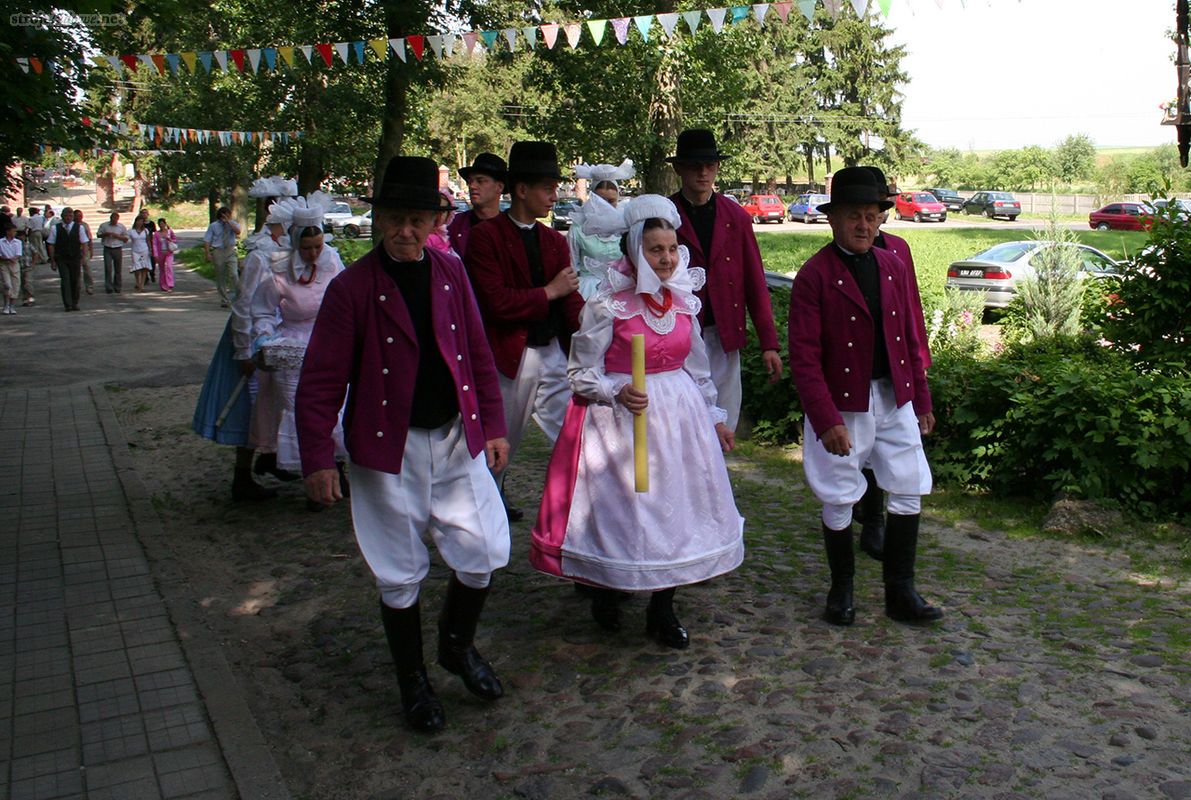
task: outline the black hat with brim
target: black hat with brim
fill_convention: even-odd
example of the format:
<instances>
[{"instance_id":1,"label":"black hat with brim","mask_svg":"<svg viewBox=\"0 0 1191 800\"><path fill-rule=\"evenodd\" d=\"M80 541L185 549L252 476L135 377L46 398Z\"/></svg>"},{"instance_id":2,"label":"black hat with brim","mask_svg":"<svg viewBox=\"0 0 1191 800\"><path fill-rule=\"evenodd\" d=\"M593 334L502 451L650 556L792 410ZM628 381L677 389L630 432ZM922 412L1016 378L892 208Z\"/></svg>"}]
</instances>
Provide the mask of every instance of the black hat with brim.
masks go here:
<instances>
[{"instance_id":1,"label":"black hat with brim","mask_svg":"<svg viewBox=\"0 0 1191 800\"><path fill-rule=\"evenodd\" d=\"M894 203L884 198L883 187L879 186L876 177L865 167L846 167L833 175L830 196L830 202L817 206L821 210L829 214L836 206L851 205L876 205L883 211L892 207Z\"/></svg>"},{"instance_id":2,"label":"black hat with brim","mask_svg":"<svg viewBox=\"0 0 1191 800\"><path fill-rule=\"evenodd\" d=\"M505 160L496 155L491 153L479 153L470 166L459 169L459 175L466 181L474 174L484 174L503 183L507 181L508 169Z\"/></svg>"},{"instance_id":3,"label":"black hat with brim","mask_svg":"<svg viewBox=\"0 0 1191 800\"><path fill-rule=\"evenodd\" d=\"M415 210L446 211L453 208L439 190L439 169L437 163L429 158L398 155L392 158L387 165L381 186L372 198L360 198L376 207Z\"/></svg>"},{"instance_id":4,"label":"black hat with brim","mask_svg":"<svg viewBox=\"0 0 1191 800\"><path fill-rule=\"evenodd\" d=\"M719 151L714 135L710 130L702 129L687 129L680 133L677 140L676 155L666 158L666 162L673 163L692 162L696 163L717 162L725 160L731 157Z\"/></svg>"},{"instance_id":5,"label":"black hat with brim","mask_svg":"<svg viewBox=\"0 0 1191 800\"><path fill-rule=\"evenodd\" d=\"M873 166L864 166L863 168L869 171L874 177L878 184L880 192L887 196L891 194L889 185L886 177L883 171L879 167Z\"/></svg>"},{"instance_id":6,"label":"black hat with brim","mask_svg":"<svg viewBox=\"0 0 1191 800\"><path fill-rule=\"evenodd\" d=\"M557 149L552 143L540 141L518 141L513 144L510 150L508 162L508 183L518 180L524 182L530 182L543 179L565 180L558 166Z\"/></svg>"}]
</instances>

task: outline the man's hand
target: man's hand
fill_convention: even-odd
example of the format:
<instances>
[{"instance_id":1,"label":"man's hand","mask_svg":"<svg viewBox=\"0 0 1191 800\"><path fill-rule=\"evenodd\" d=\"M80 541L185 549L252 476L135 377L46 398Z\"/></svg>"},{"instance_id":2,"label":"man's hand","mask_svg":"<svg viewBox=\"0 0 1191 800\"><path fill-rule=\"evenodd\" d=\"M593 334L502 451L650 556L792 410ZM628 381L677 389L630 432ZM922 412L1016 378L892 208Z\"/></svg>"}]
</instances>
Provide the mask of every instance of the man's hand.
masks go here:
<instances>
[{"instance_id":1,"label":"man's hand","mask_svg":"<svg viewBox=\"0 0 1191 800\"><path fill-rule=\"evenodd\" d=\"M490 471L494 473L499 473L505 469L508 465L510 446L507 440L503 437L488 440L485 445L485 449L487 460L487 464Z\"/></svg>"},{"instance_id":2,"label":"man's hand","mask_svg":"<svg viewBox=\"0 0 1191 800\"><path fill-rule=\"evenodd\" d=\"M933 413L928 412L928 413L917 416L921 435L925 436L930 434L933 430L935 426L935 419Z\"/></svg>"},{"instance_id":3,"label":"man's hand","mask_svg":"<svg viewBox=\"0 0 1191 800\"><path fill-rule=\"evenodd\" d=\"M343 498L340 486L339 475L336 469L322 469L312 473L304 478L304 486L308 497L312 500L321 504L330 505Z\"/></svg>"},{"instance_id":4,"label":"man's hand","mask_svg":"<svg viewBox=\"0 0 1191 800\"><path fill-rule=\"evenodd\" d=\"M849 455L852 445L849 432L845 425L841 424L830 428L821 435L820 439L827 452L842 457Z\"/></svg>"},{"instance_id":5,"label":"man's hand","mask_svg":"<svg viewBox=\"0 0 1191 800\"><path fill-rule=\"evenodd\" d=\"M547 298L551 301L565 297L578 290L579 284L578 276L572 268L568 266L557 274L545 287Z\"/></svg>"},{"instance_id":6,"label":"man's hand","mask_svg":"<svg viewBox=\"0 0 1191 800\"><path fill-rule=\"evenodd\" d=\"M769 377L768 382L772 384L777 382L782 378L783 366L778 350L764 350L762 356L763 364Z\"/></svg>"},{"instance_id":7,"label":"man's hand","mask_svg":"<svg viewBox=\"0 0 1191 800\"><path fill-rule=\"evenodd\" d=\"M645 412L648 405L648 397L646 392L636 390L631 384L625 384L617 394L616 399L635 415L639 415Z\"/></svg>"},{"instance_id":8,"label":"man's hand","mask_svg":"<svg viewBox=\"0 0 1191 800\"><path fill-rule=\"evenodd\" d=\"M735 439L734 432L724 423L716 423L715 428L716 432L722 451L726 453L731 451L734 447L735 443Z\"/></svg>"}]
</instances>

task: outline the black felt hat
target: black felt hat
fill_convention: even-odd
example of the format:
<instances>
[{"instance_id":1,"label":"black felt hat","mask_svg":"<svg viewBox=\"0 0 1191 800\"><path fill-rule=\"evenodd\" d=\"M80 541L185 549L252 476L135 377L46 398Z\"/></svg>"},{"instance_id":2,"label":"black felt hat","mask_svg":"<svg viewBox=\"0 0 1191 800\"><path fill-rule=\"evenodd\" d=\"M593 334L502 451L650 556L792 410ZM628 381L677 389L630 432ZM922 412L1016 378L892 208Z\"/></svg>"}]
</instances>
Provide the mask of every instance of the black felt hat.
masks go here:
<instances>
[{"instance_id":1,"label":"black felt hat","mask_svg":"<svg viewBox=\"0 0 1191 800\"><path fill-rule=\"evenodd\" d=\"M518 141L513 144L510 150L508 162L508 175L510 179L534 180L544 178L551 178L559 181L564 180L559 168L556 147L552 143L540 141Z\"/></svg>"},{"instance_id":2,"label":"black felt hat","mask_svg":"<svg viewBox=\"0 0 1191 800\"><path fill-rule=\"evenodd\" d=\"M361 198L377 207L441 211L451 210L451 206L439 190L439 169L437 163L429 158L399 155L392 158L386 167L382 183L372 198Z\"/></svg>"},{"instance_id":3,"label":"black felt hat","mask_svg":"<svg viewBox=\"0 0 1191 800\"><path fill-rule=\"evenodd\" d=\"M691 162L719 162L727 159L731 156L719 152L713 131L703 129L687 129L680 133L677 140L676 155L666 158L668 163Z\"/></svg>"},{"instance_id":4,"label":"black felt hat","mask_svg":"<svg viewBox=\"0 0 1191 800\"><path fill-rule=\"evenodd\" d=\"M880 192L886 195L891 194L890 187L883 171L879 167L873 166L864 166L863 168L869 171L877 181Z\"/></svg>"},{"instance_id":5,"label":"black felt hat","mask_svg":"<svg viewBox=\"0 0 1191 800\"><path fill-rule=\"evenodd\" d=\"M462 168L458 171L460 176L466 181L474 174L485 174L503 183L507 181L508 169L505 161L497 155L485 152L477 155L470 166Z\"/></svg>"},{"instance_id":6,"label":"black felt hat","mask_svg":"<svg viewBox=\"0 0 1191 800\"><path fill-rule=\"evenodd\" d=\"M876 205L883 211L892 207L894 203L884 198L883 186L878 185L877 179L868 167L848 167L836 172L832 179L829 203L819 205L818 208L829 214L836 205Z\"/></svg>"}]
</instances>

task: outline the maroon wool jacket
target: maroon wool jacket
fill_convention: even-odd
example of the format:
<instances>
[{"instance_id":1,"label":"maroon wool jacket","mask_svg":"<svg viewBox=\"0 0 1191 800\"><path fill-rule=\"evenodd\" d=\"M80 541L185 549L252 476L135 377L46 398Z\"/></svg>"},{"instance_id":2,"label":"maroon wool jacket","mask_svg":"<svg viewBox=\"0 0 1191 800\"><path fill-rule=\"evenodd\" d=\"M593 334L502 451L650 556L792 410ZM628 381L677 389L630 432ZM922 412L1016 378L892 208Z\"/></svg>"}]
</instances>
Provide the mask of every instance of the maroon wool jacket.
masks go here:
<instances>
[{"instance_id":1,"label":"maroon wool jacket","mask_svg":"<svg viewBox=\"0 0 1191 800\"><path fill-rule=\"evenodd\" d=\"M706 285L697 293L704 305L710 302L717 328L725 351L734 352L744 347L747 341L745 308L754 324L762 350L779 350L779 343L759 249L751 227L751 218L740 206L719 193L712 194L717 209L709 254L704 254L696 232L679 199L681 193L676 193L670 198L678 209L682 222L677 232L679 243L688 247L691 257L690 266L706 268ZM704 316L702 311L699 320L702 325Z\"/></svg>"},{"instance_id":2,"label":"maroon wool jacket","mask_svg":"<svg viewBox=\"0 0 1191 800\"><path fill-rule=\"evenodd\" d=\"M505 212L471 229L465 261L482 315L497 368L502 374L511 379L516 377L528 338L528 323L548 318L550 307L544 287L533 287L527 253L517 227ZM544 276L547 283L561 271L571 266L569 249L565 238L555 231L536 222ZM578 330L579 313L584 302L578 291L554 302L562 303L566 328L559 338L565 353L569 348L570 335Z\"/></svg>"},{"instance_id":3,"label":"maroon wool jacket","mask_svg":"<svg viewBox=\"0 0 1191 800\"><path fill-rule=\"evenodd\" d=\"M844 422L840 412L867 411L873 358L874 326L866 303L854 278L829 243L808 260L797 274L792 287L788 335L790 371L808 420L817 436ZM884 337L889 359L891 378L898 407L912 401L916 416L933 411L913 308L918 302L903 261L888 251L873 247L880 279Z\"/></svg>"},{"instance_id":4,"label":"maroon wool jacket","mask_svg":"<svg viewBox=\"0 0 1191 800\"><path fill-rule=\"evenodd\" d=\"M329 283L308 345L295 400L295 412L303 474L334 467L333 429L346 391L347 405L344 417L345 445L353 462L374 470L400 474L419 359L419 347L413 324L400 291L382 267L378 247L355 262ZM506 426L498 378L471 286L462 264L453 254L425 248L431 260L431 312L437 346L455 380L456 396L469 451L474 459L489 440L506 436Z\"/></svg>"},{"instance_id":5,"label":"maroon wool jacket","mask_svg":"<svg viewBox=\"0 0 1191 800\"><path fill-rule=\"evenodd\" d=\"M929 369L931 362L928 339L913 257L908 243L902 238L881 230L880 235L884 240L886 249L898 256L908 268L908 277L915 302L912 309L918 329L920 345L920 355L923 361L924 369Z\"/></svg>"},{"instance_id":6,"label":"maroon wool jacket","mask_svg":"<svg viewBox=\"0 0 1191 800\"><path fill-rule=\"evenodd\" d=\"M465 259L471 232L475 227L488 220L478 220L473 219L474 211L469 211L457 214L448 226L448 238L452 247L461 259Z\"/></svg>"}]
</instances>

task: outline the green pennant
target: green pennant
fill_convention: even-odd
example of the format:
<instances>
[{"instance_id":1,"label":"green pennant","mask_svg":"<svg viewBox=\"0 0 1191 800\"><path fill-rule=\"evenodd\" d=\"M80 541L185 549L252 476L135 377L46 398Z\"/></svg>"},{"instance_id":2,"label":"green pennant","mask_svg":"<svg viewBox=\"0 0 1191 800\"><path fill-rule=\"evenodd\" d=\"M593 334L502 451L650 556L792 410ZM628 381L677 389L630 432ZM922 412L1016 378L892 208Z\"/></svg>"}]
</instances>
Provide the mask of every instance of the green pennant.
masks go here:
<instances>
[{"instance_id":1,"label":"green pennant","mask_svg":"<svg viewBox=\"0 0 1191 800\"><path fill-rule=\"evenodd\" d=\"M587 22L588 29L591 34L595 44L598 46L601 42L604 35L607 23L606 19L592 20Z\"/></svg>"},{"instance_id":2,"label":"green pennant","mask_svg":"<svg viewBox=\"0 0 1191 800\"><path fill-rule=\"evenodd\" d=\"M888 17L891 9L892 4L892 0L878 0L879 5L884 16Z\"/></svg>"}]
</instances>

